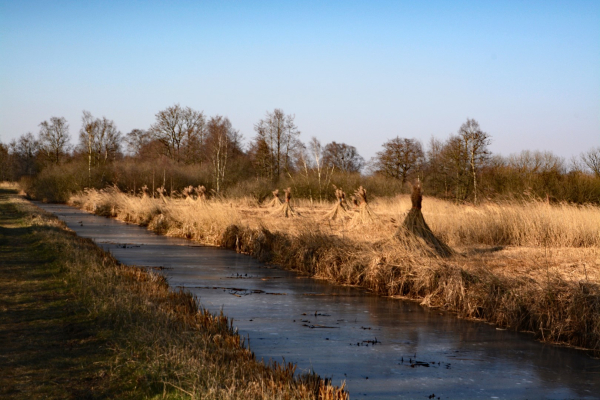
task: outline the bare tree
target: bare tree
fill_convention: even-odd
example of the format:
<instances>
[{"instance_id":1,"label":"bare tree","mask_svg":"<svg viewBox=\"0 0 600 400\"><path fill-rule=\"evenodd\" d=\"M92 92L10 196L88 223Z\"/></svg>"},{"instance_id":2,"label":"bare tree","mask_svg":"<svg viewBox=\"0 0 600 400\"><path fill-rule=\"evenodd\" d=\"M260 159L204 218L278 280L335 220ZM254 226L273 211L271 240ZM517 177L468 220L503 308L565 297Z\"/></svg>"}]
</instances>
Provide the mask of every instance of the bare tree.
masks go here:
<instances>
[{"instance_id":1,"label":"bare tree","mask_svg":"<svg viewBox=\"0 0 600 400\"><path fill-rule=\"evenodd\" d=\"M377 153L374 164L377 171L387 176L400 180L403 186L406 182L411 172L417 169L423 161L424 155L421 143L415 139L410 139L397 137L388 141L383 144L383 150Z\"/></svg>"},{"instance_id":2,"label":"bare tree","mask_svg":"<svg viewBox=\"0 0 600 400\"><path fill-rule=\"evenodd\" d=\"M594 173L596 177L600 177L600 147L596 147L591 149L587 152L580 155L580 157L584 164Z\"/></svg>"},{"instance_id":3,"label":"bare tree","mask_svg":"<svg viewBox=\"0 0 600 400\"><path fill-rule=\"evenodd\" d=\"M12 140L8 147L8 151L11 156L16 175L15 177L28 176L34 176L38 171L38 162L37 160L40 149L40 143L35 138L31 132L28 133L21 136L16 140Z\"/></svg>"},{"instance_id":4,"label":"bare tree","mask_svg":"<svg viewBox=\"0 0 600 400\"><path fill-rule=\"evenodd\" d=\"M337 143L334 141L325 146L323 153L324 153L323 158L324 163L329 166L333 166L339 170L346 173L355 172L359 172L363 167L365 163L364 159L358 153L355 147L342 143Z\"/></svg>"},{"instance_id":5,"label":"bare tree","mask_svg":"<svg viewBox=\"0 0 600 400\"><path fill-rule=\"evenodd\" d=\"M79 139L79 147L87 152L88 158L88 184L91 185L91 173L92 167L104 166L110 161L114 161L117 155L120 151L122 137L121 132L117 130L115 122L104 117L95 119L89 111L83 111L82 122Z\"/></svg>"},{"instance_id":6,"label":"bare tree","mask_svg":"<svg viewBox=\"0 0 600 400\"><path fill-rule=\"evenodd\" d=\"M278 180L282 173L291 171L295 163L296 153L301 147L298 138L300 132L294 123L295 116L291 115L287 115L280 109L275 109L272 113L267 112L266 117L258 122L255 126L255 130L257 134L255 141L257 148L261 148L261 153L256 153L267 159L260 160L259 163L265 166L269 177L274 181Z\"/></svg>"},{"instance_id":7,"label":"bare tree","mask_svg":"<svg viewBox=\"0 0 600 400\"><path fill-rule=\"evenodd\" d=\"M62 156L68 151L69 138L69 127L65 118L51 117L50 122L46 121L40 123L39 141L41 149L50 161L56 164L59 164Z\"/></svg>"},{"instance_id":8,"label":"bare tree","mask_svg":"<svg viewBox=\"0 0 600 400\"><path fill-rule=\"evenodd\" d=\"M132 155L139 156L143 148L149 144L153 140L149 132L145 130L134 129L127 134L125 140L127 144L127 148L128 152Z\"/></svg>"},{"instance_id":9,"label":"bare tree","mask_svg":"<svg viewBox=\"0 0 600 400\"><path fill-rule=\"evenodd\" d=\"M324 189L328 189L335 166L326 164L324 157L324 149L320 141L316 137L312 137L308 145L308 149L303 151L300 156L300 162L303 168L306 181L312 201L312 191L310 183L310 175L314 172L317 178L318 192L319 199L321 201Z\"/></svg>"},{"instance_id":10,"label":"bare tree","mask_svg":"<svg viewBox=\"0 0 600 400\"><path fill-rule=\"evenodd\" d=\"M105 165L108 162L115 159L116 155L120 152L122 136L113 120L110 120L105 117L95 119L89 111L83 111L82 122L82 127L80 130L80 147L86 149L88 154L91 166Z\"/></svg>"},{"instance_id":11,"label":"bare tree","mask_svg":"<svg viewBox=\"0 0 600 400\"><path fill-rule=\"evenodd\" d=\"M465 149L467 153L472 176L473 185L474 203L477 204L477 171L481 165L490 153L487 148L491 141L490 135L487 133L482 131L477 121L473 119L467 119L467 121L461 125L458 134L464 144Z\"/></svg>"},{"instance_id":12,"label":"bare tree","mask_svg":"<svg viewBox=\"0 0 600 400\"><path fill-rule=\"evenodd\" d=\"M425 177L428 181L433 193L439 194L441 193L448 194L448 177L445 172L443 162L442 151L444 144L441 140L431 137L426 155L425 172Z\"/></svg>"},{"instance_id":13,"label":"bare tree","mask_svg":"<svg viewBox=\"0 0 600 400\"><path fill-rule=\"evenodd\" d=\"M451 135L445 143L444 143L439 155L441 164L440 169L446 182L448 182L447 190L454 190L456 201L463 200L467 197L470 178L468 152L461 138L455 135Z\"/></svg>"},{"instance_id":14,"label":"bare tree","mask_svg":"<svg viewBox=\"0 0 600 400\"><path fill-rule=\"evenodd\" d=\"M213 177L217 193L220 193L226 180L228 170L231 158L241 153L240 145L241 137L238 131L234 130L229 119L221 116L215 116L210 119L207 125L206 152L208 159L212 165Z\"/></svg>"},{"instance_id":15,"label":"bare tree","mask_svg":"<svg viewBox=\"0 0 600 400\"><path fill-rule=\"evenodd\" d=\"M517 154L512 154L509 156L507 161L509 166L522 174L532 174L556 171L560 173L563 173L565 169L565 163L564 159L548 151L536 151L524 150Z\"/></svg>"},{"instance_id":16,"label":"bare tree","mask_svg":"<svg viewBox=\"0 0 600 400\"><path fill-rule=\"evenodd\" d=\"M189 107L183 108L178 104L156 113L156 122L150 127L150 133L164 145L168 156L172 159L179 162L191 156L188 151L192 145L198 148L203 147L206 136L205 118L202 112L195 111ZM195 161L202 161L200 159Z\"/></svg>"}]
</instances>

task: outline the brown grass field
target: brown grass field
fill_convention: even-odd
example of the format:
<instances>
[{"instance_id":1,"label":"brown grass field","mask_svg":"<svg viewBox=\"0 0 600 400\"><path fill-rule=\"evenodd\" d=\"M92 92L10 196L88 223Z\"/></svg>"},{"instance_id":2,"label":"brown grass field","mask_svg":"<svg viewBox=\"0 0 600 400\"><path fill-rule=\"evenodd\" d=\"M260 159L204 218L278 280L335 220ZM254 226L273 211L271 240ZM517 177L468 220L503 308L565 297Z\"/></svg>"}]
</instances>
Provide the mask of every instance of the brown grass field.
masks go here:
<instances>
[{"instance_id":1,"label":"brown grass field","mask_svg":"<svg viewBox=\"0 0 600 400\"><path fill-rule=\"evenodd\" d=\"M112 189L77 194L70 199L71 204L94 213L142 225L165 235L189 238L207 244L221 246L252 255L263 261L341 284L362 286L379 294L416 300L423 305L455 312L459 317L486 321L502 328L531 332L540 340L582 348L600 357L600 207L534 202L487 203L479 206L461 205L426 197L423 201L423 216L436 236L455 250L457 254L446 258L438 257L422 240L396 234L411 206L409 196L375 199L369 203L371 215L351 206L347 216L333 220L326 218L334 208L334 203L291 199L291 203L298 217L284 218L281 208L260 206L253 198L201 200L164 197L156 198L131 196Z\"/></svg>"}]
</instances>

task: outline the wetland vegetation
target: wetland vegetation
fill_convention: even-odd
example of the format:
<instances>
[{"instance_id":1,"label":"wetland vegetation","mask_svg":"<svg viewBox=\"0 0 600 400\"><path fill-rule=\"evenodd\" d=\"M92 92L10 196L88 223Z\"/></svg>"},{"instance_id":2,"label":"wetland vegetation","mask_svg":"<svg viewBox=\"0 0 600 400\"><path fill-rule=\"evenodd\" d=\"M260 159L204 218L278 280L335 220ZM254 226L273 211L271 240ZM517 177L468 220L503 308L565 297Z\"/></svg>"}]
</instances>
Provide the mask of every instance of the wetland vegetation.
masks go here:
<instances>
[{"instance_id":1,"label":"wetland vegetation","mask_svg":"<svg viewBox=\"0 0 600 400\"><path fill-rule=\"evenodd\" d=\"M532 332L539 340L585 348L598 356L600 348L600 264L598 248L600 243L600 211L599 207L537 202L512 202L474 206L457 205L451 202L427 197L423 200L423 215L433 232L455 252L449 257L440 257L423 240L396 234L411 207L409 197L381 198L369 202L370 218L361 217L360 207L348 207L348 217L333 219L327 218L336 203L296 200L294 208L300 216L287 218L281 212L282 205L262 208L253 198L207 200L191 196L167 197L132 196L112 188L101 191L91 190L73 196L69 203L94 213L146 226L155 232L233 249L305 274L347 285L361 286L386 296L396 296L418 300L423 305L442 308L456 313L461 317L485 320L503 328Z\"/></svg>"},{"instance_id":2,"label":"wetland vegetation","mask_svg":"<svg viewBox=\"0 0 600 400\"><path fill-rule=\"evenodd\" d=\"M102 251L90 240L80 238L67 230L63 223L17 196L15 190L4 187L0 192L0 261L4 278L1 282L0 344L2 351L0 385L0 396L7 399L36 398L193 398L216 399L259 398L273 399L296 398L343 399L347 394L313 374L297 375L292 364L265 364L256 360L225 316L212 314L203 309L190 294L170 290L163 277L139 268L120 266L111 255Z\"/></svg>"}]
</instances>

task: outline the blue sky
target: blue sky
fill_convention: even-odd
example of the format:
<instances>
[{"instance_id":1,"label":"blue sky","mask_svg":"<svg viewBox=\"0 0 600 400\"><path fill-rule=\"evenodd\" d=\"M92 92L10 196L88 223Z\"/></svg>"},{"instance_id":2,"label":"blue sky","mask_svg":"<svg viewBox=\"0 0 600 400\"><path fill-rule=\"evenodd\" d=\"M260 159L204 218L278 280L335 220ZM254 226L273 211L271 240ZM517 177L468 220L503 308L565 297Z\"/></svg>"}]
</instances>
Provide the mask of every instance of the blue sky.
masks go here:
<instances>
[{"instance_id":1,"label":"blue sky","mask_svg":"<svg viewBox=\"0 0 600 400\"><path fill-rule=\"evenodd\" d=\"M77 139L83 109L114 120L123 134L135 128L149 128L157 112L176 103L212 114L226 115L248 140L254 136L253 125L276 107L295 115L304 142L315 136L325 143L335 141L354 145L366 159L374 155L385 141L397 136L427 141L433 136L444 140L468 118L475 118L492 137L491 151L505 155L525 149L549 150L567 158L600 144L600 1L301 1L219 1L0 1L0 140L5 143L29 131L37 134L39 123L56 115L68 119L73 144Z\"/></svg>"}]
</instances>

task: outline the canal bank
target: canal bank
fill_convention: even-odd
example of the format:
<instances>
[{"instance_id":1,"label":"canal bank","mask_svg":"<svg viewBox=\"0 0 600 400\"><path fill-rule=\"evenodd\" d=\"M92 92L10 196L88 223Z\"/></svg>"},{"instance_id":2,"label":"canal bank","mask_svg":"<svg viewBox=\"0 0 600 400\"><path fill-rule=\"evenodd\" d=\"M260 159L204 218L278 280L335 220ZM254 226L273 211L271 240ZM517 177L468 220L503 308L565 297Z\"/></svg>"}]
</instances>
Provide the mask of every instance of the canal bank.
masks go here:
<instances>
[{"instance_id":1,"label":"canal bank","mask_svg":"<svg viewBox=\"0 0 600 400\"><path fill-rule=\"evenodd\" d=\"M600 391L598 380L600 363L575 350L535 342L526 334L499 330L487 324L462 320L407 302L375 296L361 289L336 286L265 265L249 257L222 249L200 246L190 241L159 236L143 228L92 215L68 206L40 204L46 210L54 213L81 236L91 238L123 263L151 268L164 274L172 287L182 287L196 295L203 306L213 311L224 310L242 334L250 339L250 347L258 357L297 363L301 369L313 368L321 374L332 377L335 385L345 380L352 395L376 398L435 396L445 398L595 398Z\"/></svg>"}]
</instances>

